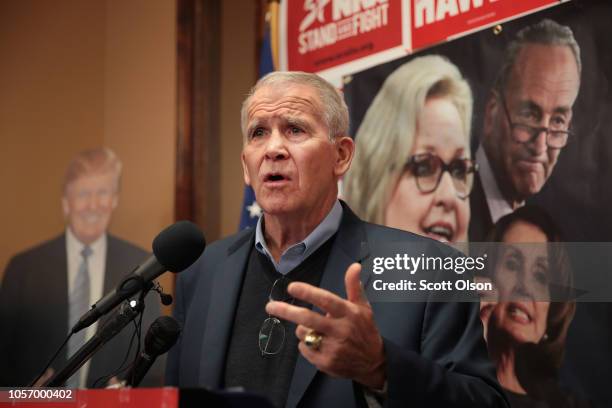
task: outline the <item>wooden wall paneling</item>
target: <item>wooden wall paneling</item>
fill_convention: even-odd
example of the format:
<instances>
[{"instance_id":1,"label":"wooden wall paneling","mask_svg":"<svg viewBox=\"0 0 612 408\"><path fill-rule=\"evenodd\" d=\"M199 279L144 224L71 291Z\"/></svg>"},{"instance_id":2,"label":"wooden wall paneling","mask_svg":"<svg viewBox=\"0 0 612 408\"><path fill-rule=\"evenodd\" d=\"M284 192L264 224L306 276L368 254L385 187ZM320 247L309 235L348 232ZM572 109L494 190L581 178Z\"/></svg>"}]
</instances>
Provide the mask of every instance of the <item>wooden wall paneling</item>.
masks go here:
<instances>
[{"instance_id":1,"label":"wooden wall paneling","mask_svg":"<svg viewBox=\"0 0 612 408\"><path fill-rule=\"evenodd\" d=\"M176 219L188 219L193 221L203 229L208 242L218 239L220 232L220 148L219 115L220 93L220 54L221 2L212 0L178 0L177 69L177 155L175 211Z\"/></svg>"}]
</instances>

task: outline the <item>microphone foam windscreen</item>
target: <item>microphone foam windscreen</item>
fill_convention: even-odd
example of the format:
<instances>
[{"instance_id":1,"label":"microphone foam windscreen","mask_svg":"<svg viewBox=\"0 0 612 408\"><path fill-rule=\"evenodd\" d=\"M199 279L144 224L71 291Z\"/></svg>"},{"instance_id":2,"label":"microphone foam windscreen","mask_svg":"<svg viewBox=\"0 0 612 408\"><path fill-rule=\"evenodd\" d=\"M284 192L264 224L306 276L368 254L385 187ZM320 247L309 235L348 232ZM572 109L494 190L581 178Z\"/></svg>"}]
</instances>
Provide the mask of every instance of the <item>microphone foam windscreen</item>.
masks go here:
<instances>
[{"instance_id":1,"label":"microphone foam windscreen","mask_svg":"<svg viewBox=\"0 0 612 408\"><path fill-rule=\"evenodd\" d=\"M172 317L168 316L160 316L151 325L145 337L144 345L145 353L151 356L157 356L166 353L176 342L180 334L181 330L179 323Z\"/></svg>"},{"instance_id":2,"label":"microphone foam windscreen","mask_svg":"<svg viewBox=\"0 0 612 408\"><path fill-rule=\"evenodd\" d=\"M178 339L179 334L181 334L181 327L173 317L167 316L160 316L152 323L145 337L145 353L151 356L158 356L168 351Z\"/></svg>"},{"instance_id":3,"label":"microphone foam windscreen","mask_svg":"<svg viewBox=\"0 0 612 408\"><path fill-rule=\"evenodd\" d=\"M160 232L154 240L152 246L153 252L157 260L168 270L174 272L180 272L192 265L200 256L204 250L206 244L204 236L200 229L194 224L188 221L179 221Z\"/></svg>"}]
</instances>

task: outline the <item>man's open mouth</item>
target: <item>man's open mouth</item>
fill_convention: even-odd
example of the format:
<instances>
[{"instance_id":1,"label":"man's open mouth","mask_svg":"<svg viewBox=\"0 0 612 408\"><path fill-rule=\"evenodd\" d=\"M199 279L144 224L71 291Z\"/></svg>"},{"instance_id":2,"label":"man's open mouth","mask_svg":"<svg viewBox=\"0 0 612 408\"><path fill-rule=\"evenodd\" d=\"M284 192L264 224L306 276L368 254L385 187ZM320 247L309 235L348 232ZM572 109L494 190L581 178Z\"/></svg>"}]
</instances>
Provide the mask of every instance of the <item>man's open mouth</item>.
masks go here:
<instances>
[{"instance_id":1,"label":"man's open mouth","mask_svg":"<svg viewBox=\"0 0 612 408\"><path fill-rule=\"evenodd\" d=\"M282 173L278 172L271 172L265 174L263 179L265 183L276 183L290 180L290 178L286 175Z\"/></svg>"}]
</instances>

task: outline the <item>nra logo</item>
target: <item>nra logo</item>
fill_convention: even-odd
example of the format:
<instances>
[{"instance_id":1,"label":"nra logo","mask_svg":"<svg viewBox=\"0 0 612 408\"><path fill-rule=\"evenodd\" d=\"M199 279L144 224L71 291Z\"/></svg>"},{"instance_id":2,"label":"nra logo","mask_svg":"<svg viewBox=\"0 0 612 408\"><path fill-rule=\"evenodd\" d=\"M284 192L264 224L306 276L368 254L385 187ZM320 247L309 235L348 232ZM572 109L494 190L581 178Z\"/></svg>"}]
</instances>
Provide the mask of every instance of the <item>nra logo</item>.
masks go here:
<instances>
[{"instance_id":1,"label":"nra logo","mask_svg":"<svg viewBox=\"0 0 612 408\"><path fill-rule=\"evenodd\" d=\"M387 26L388 22L388 0L305 0L303 4L304 16L299 24L298 47L298 52L303 55L315 50L335 44L340 41Z\"/></svg>"}]
</instances>

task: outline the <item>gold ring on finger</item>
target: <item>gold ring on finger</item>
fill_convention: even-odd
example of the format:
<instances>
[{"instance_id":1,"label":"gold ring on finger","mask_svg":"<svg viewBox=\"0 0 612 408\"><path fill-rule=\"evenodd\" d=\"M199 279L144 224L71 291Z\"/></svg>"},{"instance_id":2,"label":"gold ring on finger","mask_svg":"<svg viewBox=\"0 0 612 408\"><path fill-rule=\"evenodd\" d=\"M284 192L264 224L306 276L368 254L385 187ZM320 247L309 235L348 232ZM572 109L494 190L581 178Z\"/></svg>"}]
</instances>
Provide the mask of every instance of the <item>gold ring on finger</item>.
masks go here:
<instances>
[{"instance_id":1,"label":"gold ring on finger","mask_svg":"<svg viewBox=\"0 0 612 408\"><path fill-rule=\"evenodd\" d=\"M311 349L317 351L320 347L323 339L323 335L318 333L314 330L310 329L304 338L304 344Z\"/></svg>"}]
</instances>

